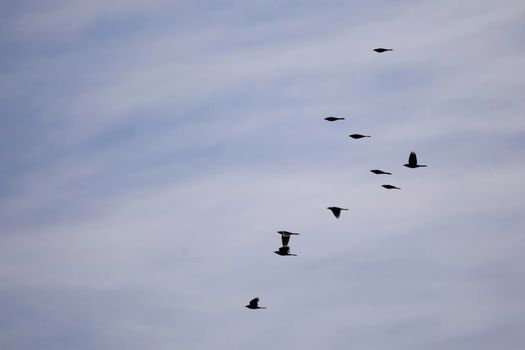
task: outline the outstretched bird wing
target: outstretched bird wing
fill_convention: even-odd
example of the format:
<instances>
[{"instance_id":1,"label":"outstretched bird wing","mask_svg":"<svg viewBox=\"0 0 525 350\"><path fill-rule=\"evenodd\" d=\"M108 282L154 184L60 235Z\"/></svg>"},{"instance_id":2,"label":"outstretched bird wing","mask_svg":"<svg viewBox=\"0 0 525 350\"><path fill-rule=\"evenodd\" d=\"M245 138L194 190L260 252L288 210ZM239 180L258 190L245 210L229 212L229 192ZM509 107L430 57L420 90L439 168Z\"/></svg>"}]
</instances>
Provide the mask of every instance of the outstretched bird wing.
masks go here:
<instances>
[{"instance_id":1,"label":"outstretched bird wing","mask_svg":"<svg viewBox=\"0 0 525 350\"><path fill-rule=\"evenodd\" d=\"M378 169L373 169L375 170L370 170L372 173L377 174L382 174L391 175L391 173L390 172L386 172Z\"/></svg>"},{"instance_id":2,"label":"outstretched bird wing","mask_svg":"<svg viewBox=\"0 0 525 350\"><path fill-rule=\"evenodd\" d=\"M408 164L412 166L418 165L417 164L417 157L415 152L411 152L409 157Z\"/></svg>"},{"instance_id":3,"label":"outstretched bird wing","mask_svg":"<svg viewBox=\"0 0 525 350\"><path fill-rule=\"evenodd\" d=\"M258 306L259 298L256 298L252 299L249 303L250 306L252 307L256 307Z\"/></svg>"},{"instance_id":4,"label":"outstretched bird wing","mask_svg":"<svg viewBox=\"0 0 525 350\"><path fill-rule=\"evenodd\" d=\"M287 247L290 239L290 235L288 234L281 234L282 243L283 247Z\"/></svg>"}]
</instances>

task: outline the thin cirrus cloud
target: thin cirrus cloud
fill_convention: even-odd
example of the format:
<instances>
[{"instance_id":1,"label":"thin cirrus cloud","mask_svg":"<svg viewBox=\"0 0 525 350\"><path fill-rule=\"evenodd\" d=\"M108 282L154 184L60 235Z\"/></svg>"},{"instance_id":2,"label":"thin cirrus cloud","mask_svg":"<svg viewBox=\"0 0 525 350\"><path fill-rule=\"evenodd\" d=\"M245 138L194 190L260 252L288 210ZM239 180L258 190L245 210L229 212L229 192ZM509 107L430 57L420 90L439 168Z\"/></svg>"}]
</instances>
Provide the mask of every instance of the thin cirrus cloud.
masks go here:
<instances>
[{"instance_id":1,"label":"thin cirrus cloud","mask_svg":"<svg viewBox=\"0 0 525 350\"><path fill-rule=\"evenodd\" d=\"M78 2L49 1L12 4L2 13L0 86L2 107L0 195L0 304L5 311L0 321L0 344L6 348L90 349L116 347L263 349L278 343L292 348L429 349L518 349L523 342L522 252L523 248L523 132L523 51L516 47L525 10L521 2L464 1L439 3L389 2L252 2L244 5L158 1ZM272 253L279 245L278 229L302 233L291 245L297 259L283 259ZM389 180L402 191L383 191L381 180L368 172L376 167L393 173ZM242 305L257 295L269 309L251 314ZM412 150L427 168L410 171L402 166ZM337 221L325 208L333 205L350 209ZM349 142L348 133L373 135L366 143ZM380 56L371 50L377 46L393 47L395 51ZM344 123L328 124L322 119L330 115L345 117Z\"/></svg>"}]
</instances>

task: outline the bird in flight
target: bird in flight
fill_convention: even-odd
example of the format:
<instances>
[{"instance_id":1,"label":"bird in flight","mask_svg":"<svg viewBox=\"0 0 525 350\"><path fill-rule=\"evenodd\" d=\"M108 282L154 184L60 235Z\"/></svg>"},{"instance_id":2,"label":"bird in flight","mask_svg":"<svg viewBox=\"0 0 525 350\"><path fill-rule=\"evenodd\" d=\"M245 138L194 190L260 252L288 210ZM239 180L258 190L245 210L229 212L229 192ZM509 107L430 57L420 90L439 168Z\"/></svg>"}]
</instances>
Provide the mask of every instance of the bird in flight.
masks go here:
<instances>
[{"instance_id":1,"label":"bird in flight","mask_svg":"<svg viewBox=\"0 0 525 350\"><path fill-rule=\"evenodd\" d=\"M374 51L378 53L383 53L389 51L393 51L393 49L381 48L377 48L372 51Z\"/></svg>"},{"instance_id":2,"label":"bird in flight","mask_svg":"<svg viewBox=\"0 0 525 350\"><path fill-rule=\"evenodd\" d=\"M275 253L282 256L296 256L296 254L291 254L290 252L290 248L288 245L291 235L299 235L299 233L290 232L286 231L278 231L279 234L281 234L282 245L283 246L279 248L279 250L273 252Z\"/></svg>"},{"instance_id":3,"label":"bird in flight","mask_svg":"<svg viewBox=\"0 0 525 350\"><path fill-rule=\"evenodd\" d=\"M375 170L369 170L373 173L379 175L381 174L392 175L392 173L383 171L378 169L373 169Z\"/></svg>"},{"instance_id":4,"label":"bird in flight","mask_svg":"<svg viewBox=\"0 0 525 350\"><path fill-rule=\"evenodd\" d=\"M345 118L333 117L326 117L328 118L323 118L327 121L332 122L340 120L345 120Z\"/></svg>"},{"instance_id":5,"label":"bird in flight","mask_svg":"<svg viewBox=\"0 0 525 350\"><path fill-rule=\"evenodd\" d=\"M298 256L295 254L291 254L290 251L290 247L286 246L282 246L276 251L273 252L275 253L282 256Z\"/></svg>"},{"instance_id":6,"label":"bird in flight","mask_svg":"<svg viewBox=\"0 0 525 350\"><path fill-rule=\"evenodd\" d=\"M360 139L366 137L372 137L368 135L355 134L352 134L348 136L354 139Z\"/></svg>"},{"instance_id":7,"label":"bird in flight","mask_svg":"<svg viewBox=\"0 0 525 350\"><path fill-rule=\"evenodd\" d=\"M384 187L386 189L397 189L399 190L402 189L395 186L389 184L385 184L381 186Z\"/></svg>"},{"instance_id":8,"label":"bird in flight","mask_svg":"<svg viewBox=\"0 0 525 350\"><path fill-rule=\"evenodd\" d=\"M282 245L283 247L287 247L289 242L291 234L292 235L299 235L299 233L290 232L286 231L278 231L279 234L281 234Z\"/></svg>"},{"instance_id":9,"label":"bird in flight","mask_svg":"<svg viewBox=\"0 0 525 350\"><path fill-rule=\"evenodd\" d=\"M262 307L258 306L259 299L258 297L253 299L249 302L249 304L244 307L246 307L250 309L266 309L266 307Z\"/></svg>"},{"instance_id":10,"label":"bird in flight","mask_svg":"<svg viewBox=\"0 0 525 350\"><path fill-rule=\"evenodd\" d=\"M417 164L417 157L415 152L411 152L409 156L408 163L406 164L404 164L404 166L410 168L427 167L427 165L425 165Z\"/></svg>"},{"instance_id":11,"label":"bird in flight","mask_svg":"<svg viewBox=\"0 0 525 350\"><path fill-rule=\"evenodd\" d=\"M337 207L328 207L327 209L331 210L332 214L333 213L336 218L339 218L342 210L348 210L348 209Z\"/></svg>"}]
</instances>

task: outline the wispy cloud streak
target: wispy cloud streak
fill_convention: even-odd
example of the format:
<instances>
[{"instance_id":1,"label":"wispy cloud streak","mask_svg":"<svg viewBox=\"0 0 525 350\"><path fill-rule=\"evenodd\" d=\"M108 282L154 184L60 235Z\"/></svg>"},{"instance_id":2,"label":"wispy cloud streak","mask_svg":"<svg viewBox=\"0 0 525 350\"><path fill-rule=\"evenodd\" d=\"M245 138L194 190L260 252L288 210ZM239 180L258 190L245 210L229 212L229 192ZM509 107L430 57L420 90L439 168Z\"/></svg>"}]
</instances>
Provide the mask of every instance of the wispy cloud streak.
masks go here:
<instances>
[{"instance_id":1,"label":"wispy cloud streak","mask_svg":"<svg viewBox=\"0 0 525 350\"><path fill-rule=\"evenodd\" d=\"M175 348L265 349L276 344L292 348L429 349L518 349L523 342L523 236L524 118L521 30L525 9L521 1L469 1L434 3L372 1L367 3L337 1L329 3L285 1L234 3L138 1L57 1L12 3L1 14L0 84L2 125L0 132L0 280L0 347L26 349ZM279 246L278 229L302 232L292 247L298 258L284 261L271 252ZM394 173L389 180L403 189L393 194L381 188L383 179L368 172L376 167ZM241 305L256 295L270 308L263 313L248 313ZM411 171L401 166L413 150L429 168ZM350 210L338 221L325 208L335 204ZM380 45L396 48L391 54L379 55L370 50ZM352 142L349 133L372 134L366 142ZM346 117L346 121L331 125L322 119L329 115Z\"/></svg>"}]
</instances>

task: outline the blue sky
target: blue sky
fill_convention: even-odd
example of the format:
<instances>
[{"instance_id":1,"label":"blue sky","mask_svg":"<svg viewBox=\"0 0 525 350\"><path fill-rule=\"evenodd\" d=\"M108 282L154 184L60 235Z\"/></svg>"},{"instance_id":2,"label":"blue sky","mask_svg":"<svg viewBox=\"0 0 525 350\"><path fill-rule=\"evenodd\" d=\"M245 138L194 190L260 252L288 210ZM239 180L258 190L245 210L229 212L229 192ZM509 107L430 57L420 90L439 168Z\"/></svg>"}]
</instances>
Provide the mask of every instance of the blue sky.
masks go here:
<instances>
[{"instance_id":1,"label":"blue sky","mask_svg":"<svg viewBox=\"0 0 525 350\"><path fill-rule=\"evenodd\" d=\"M441 349L464 350L521 349L525 343L524 247L525 143L523 48L525 5L520 1L330 1L253 1L242 4L225 1L78 1L4 1L0 13L0 281L0 347L12 349L265 349L272 347L299 349ZM272 253L280 244L277 229L301 232L290 244L298 258L282 258ZM412 150L428 168L412 170L402 167ZM253 313L242 306L257 295L268 309ZM325 208L332 204L350 209L337 221ZM375 167L393 172L387 179L367 172ZM392 46L396 51L378 56L371 49ZM373 138L355 141L347 137L352 133L370 134ZM322 119L327 116L344 116L346 121L330 124ZM386 191L380 187L384 182L400 186L402 191Z\"/></svg>"}]
</instances>

